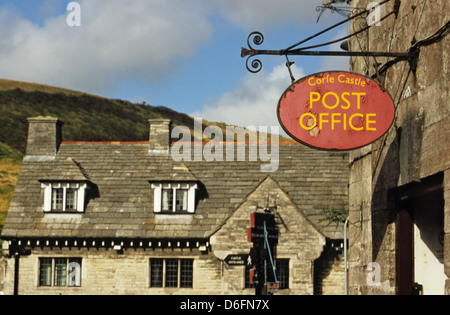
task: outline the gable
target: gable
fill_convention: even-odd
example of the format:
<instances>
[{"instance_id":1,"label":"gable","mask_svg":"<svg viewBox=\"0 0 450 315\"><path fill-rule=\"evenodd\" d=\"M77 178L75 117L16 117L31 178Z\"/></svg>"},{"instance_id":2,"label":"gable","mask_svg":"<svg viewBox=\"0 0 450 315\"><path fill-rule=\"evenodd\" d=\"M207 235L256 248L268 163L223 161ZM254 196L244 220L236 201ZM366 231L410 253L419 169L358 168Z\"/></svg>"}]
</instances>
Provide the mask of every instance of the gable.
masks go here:
<instances>
[{"instance_id":1,"label":"gable","mask_svg":"<svg viewBox=\"0 0 450 315\"><path fill-rule=\"evenodd\" d=\"M325 237L317 228L314 224L307 219L297 206L282 189L278 183L269 176L261 182L255 190L251 192L226 221L213 235L210 240L212 248L216 256L222 259L231 254L237 254L248 253L253 244L247 241L247 228L250 224L250 214L253 212L263 212L265 207L272 207L276 205L276 210L274 210L276 224L279 229L279 239L277 250L287 254L297 255L301 249L303 255L311 257L311 260L316 259L320 254L325 243Z\"/></svg>"}]
</instances>

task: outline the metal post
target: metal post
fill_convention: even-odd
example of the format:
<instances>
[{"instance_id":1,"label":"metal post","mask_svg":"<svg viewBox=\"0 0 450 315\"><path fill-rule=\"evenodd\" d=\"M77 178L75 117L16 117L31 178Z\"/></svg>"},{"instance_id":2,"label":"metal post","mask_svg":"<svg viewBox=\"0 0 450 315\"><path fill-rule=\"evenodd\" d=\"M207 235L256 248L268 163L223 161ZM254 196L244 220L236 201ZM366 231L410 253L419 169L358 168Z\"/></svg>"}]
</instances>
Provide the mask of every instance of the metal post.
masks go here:
<instances>
[{"instance_id":1,"label":"metal post","mask_svg":"<svg viewBox=\"0 0 450 315\"><path fill-rule=\"evenodd\" d=\"M347 217L347 218L344 225L344 258L345 264L344 262L345 267L344 270L345 268L344 274L345 272L345 295L348 295L348 270L347 261L348 263L347 254L347 230L349 221L349 217Z\"/></svg>"},{"instance_id":2,"label":"metal post","mask_svg":"<svg viewBox=\"0 0 450 315\"><path fill-rule=\"evenodd\" d=\"M268 233L266 229L266 223L264 220L264 226L265 240L269 256L272 269L274 276L275 282L278 282L276 275L275 268L271 252L270 245L268 239Z\"/></svg>"}]
</instances>

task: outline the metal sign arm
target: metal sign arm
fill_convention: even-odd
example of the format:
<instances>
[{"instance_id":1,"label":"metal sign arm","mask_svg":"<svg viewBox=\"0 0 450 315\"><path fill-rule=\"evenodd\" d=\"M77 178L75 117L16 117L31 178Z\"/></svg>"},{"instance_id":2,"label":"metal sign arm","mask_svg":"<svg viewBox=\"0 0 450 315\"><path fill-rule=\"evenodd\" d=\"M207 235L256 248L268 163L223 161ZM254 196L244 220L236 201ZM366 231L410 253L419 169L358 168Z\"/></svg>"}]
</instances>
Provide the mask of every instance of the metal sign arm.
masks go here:
<instances>
[{"instance_id":1,"label":"metal sign arm","mask_svg":"<svg viewBox=\"0 0 450 315\"><path fill-rule=\"evenodd\" d=\"M376 52L354 51L313 51L309 50L329 45L346 40L368 30L371 26L369 25L345 37L322 44L307 47L295 48L302 44L323 34L343 24L368 13L370 13L367 9L342 21L285 49L277 50L259 50L253 48L251 42L255 45L260 46L264 41L264 37L262 33L258 32L252 32L248 37L247 42L248 48L241 47L241 58L247 57L246 66L248 70L253 73L258 73L262 68L262 62L258 59L251 60L252 57L259 55L296 56L331 56L354 57L383 57L396 58L399 60L406 60L413 61L417 56L418 50L413 47L408 52ZM379 20L382 21L394 14L397 15L399 8L399 1L395 0L394 10L389 13ZM385 0L378 4L381 5L385 4L393 0Z\"/></svg>"}]
</instances>

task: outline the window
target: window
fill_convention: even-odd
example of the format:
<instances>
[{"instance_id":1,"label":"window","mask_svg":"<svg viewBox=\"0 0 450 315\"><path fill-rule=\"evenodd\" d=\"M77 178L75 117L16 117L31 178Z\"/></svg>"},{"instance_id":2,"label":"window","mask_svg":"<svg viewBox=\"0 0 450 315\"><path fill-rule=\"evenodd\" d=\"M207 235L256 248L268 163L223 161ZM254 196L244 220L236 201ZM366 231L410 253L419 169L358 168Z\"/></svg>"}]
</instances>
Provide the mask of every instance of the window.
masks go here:
<instances>
[{"instance_id":1,"label":"window","mask_svg":"<svg viewBox=\"0 0 450 315\"><path fill-rule=\"evenodd\" d=\"M195 213L195 192L197 188L197 184L189 183L162 183L160 184L152 184L152 188L154 189L154 213L179 214Z\"/></svg>"},{"instance_id":2,"label":"window","mask_svg":"<svg viewBox=\"0 0 450 315\"><path fill-rule=\"evenodd\" d=\"M289 259L276 259L275 265L276 267L276 271L277 279L279 283L279 289L288 289L289 287ZM254 266L246 266L245 275L245 288L252 288L256 287L252 284L250 284L250 269L254 268L252 267Z\"/></svg>"},{"instance_id":3,"label":"window","mask_svg":"<svg viewBox=\"0 0 450 315\"><path fill-rule=\"evenodd\" d=\"M177 189L176 192L176 196L175 211L177 212L181 211L183 212L187 212L188 208L188 190L186 189Z\"/></svg>"},{"instance_id":4,"label":"window","mask_svg":"<svg viewBox=\"0 0 450 315\"><path fill-rule=\"evenodd\" d=\"M65 212L83 212L84 210L85 196L87 187L87 183L43 183L41 188L44 188L44 212L56 212L60 213Z\"/></svg>"},{"instance_id":5,"label":"window","mask_svg":"<svg viewBox=\"0 0 450 315\"><path fill-rule=\"evenodd\" d=\"M289 259L277 259L276 262L276 271L277 279L279 283L279 289L288 289L289 287Z\"/></svg>"},{"instance_id":6,"label":"window","mask_svg":"<svg viewBox=\"0 0 450 315\"><path fill-rule=\"evenodd\" d=\"M188 189L169 188L171 189L162 189L162 193L161 210L163 212L167 212L171 213L175 212L179 213L188 212Z\"/></svg>"},{"instance_id":7,"label":"window","mask_svg":"<svg viewBox=\"0 0 450 315\"><path fill-rule=\"evenodd\" d=\"M150 259L150 287L155 288L193 288L193 259Z\"/></svg>"},{"instance_id":8,"label":"window","mask_svg":"<svg viewBox=\"0 0 450 315\"><path fill-rule=\"evenodd\" d=\"M77 190L72 188L68 188L70 189L66 189L65 209L67 210L76 211L77 209Z\"/></svg>"},{"instance_id":9,"label":"window","mask_svg":"<svg viewBox=\"0 0 450 315\"><path fill-rule=\"evenodd\" d=\"M173 190L171 189L163 189L162 192L162 201L161 210L164 212L172 212L173 210Z\"/></svg>"},{"instance_id":10,"label":"window","mask_svg":"<svg viewBox=\"0 0 450 315\"><path fill-rule=\"evenodd\" d=\"M44 287L81 287L81 258L39 258L39 286Z\"/></svg>"},{"instance_id":11,"label":"window","mask_svg":"<svg viewBox=\"0 0 450 315\"><path fill-rule=\"evenodd\" d=\"M51 211L77 211L77 196L78 190L71 188L52 188L52 206Z\"/></svg>"}]
</instances>

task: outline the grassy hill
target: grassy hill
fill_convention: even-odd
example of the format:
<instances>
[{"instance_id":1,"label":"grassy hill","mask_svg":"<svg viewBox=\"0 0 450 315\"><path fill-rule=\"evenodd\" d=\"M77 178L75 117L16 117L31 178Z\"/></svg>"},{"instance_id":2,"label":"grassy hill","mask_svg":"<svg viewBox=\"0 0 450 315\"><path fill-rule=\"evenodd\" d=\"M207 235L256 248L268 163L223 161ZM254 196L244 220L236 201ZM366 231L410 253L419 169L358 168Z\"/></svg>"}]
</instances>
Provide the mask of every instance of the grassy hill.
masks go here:
<instances>
[{"instance_id":1,"label":"grassy hill","mask_svg":"<svg viewBox=\"0 0 450 315\"><path fill-rule=\"evenodd\" d=\"M0 82L0 141L21 152L25 152L28 125L27 118L38 116L56 116L64 122L63 137L64 141L74 141L78 140L89 141L142 141L148 139L148 118L170 118L175 125L183 125L193 128L193 119L187 115L178 113L163 107L156 107L119 100L113 100L63 89L51 88L47 86L36 85L34 90L31 84L18 83L19 88L13 88L13 84L6 84L3 79L3 86L8 86L7 90L2 89L2 82Z\"/></svg>"},{"instance_id":2,"label":"grassy hill","mask_svg":"<svg viewBox=\"0 0 450 315\"><path fill-rule=\"evenodd\" d=\"M23 156L20 152L10 148L7 144L0 143L0 231L6 216L6 214L12 197L16 182L19 171L20 166Z\"/></svg>"},{"instance_id":3,"label":"grassy hill","mask_svg":"<svg viewBox=\"0 0 450 315\"><path fill-rule=\"evenodd\" d=\"M189 126L193 131L193 119L187 115L179 113L164 107L157 107L141 104L136 104L126 101L109 99L76 91L39 84L0 79L0 229L3 224L12 196L21 162L25 152L28 127L27 117L52 116L57 117L64 122L63 133L63 141L144 141L148 139L148 118L166 118L171 119L174 125ZM205 120L203 124L210 125Z\"/></svg>"}]
</instances>

